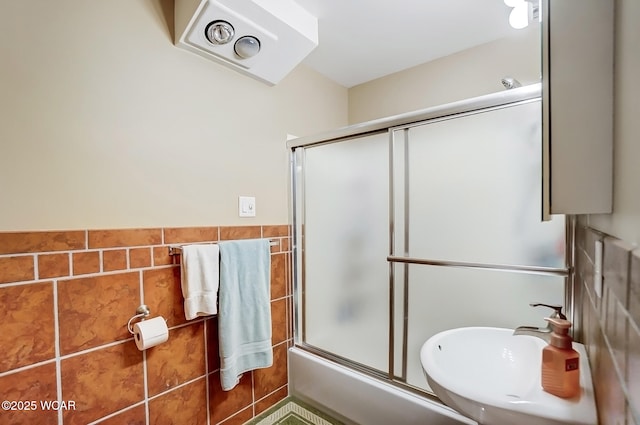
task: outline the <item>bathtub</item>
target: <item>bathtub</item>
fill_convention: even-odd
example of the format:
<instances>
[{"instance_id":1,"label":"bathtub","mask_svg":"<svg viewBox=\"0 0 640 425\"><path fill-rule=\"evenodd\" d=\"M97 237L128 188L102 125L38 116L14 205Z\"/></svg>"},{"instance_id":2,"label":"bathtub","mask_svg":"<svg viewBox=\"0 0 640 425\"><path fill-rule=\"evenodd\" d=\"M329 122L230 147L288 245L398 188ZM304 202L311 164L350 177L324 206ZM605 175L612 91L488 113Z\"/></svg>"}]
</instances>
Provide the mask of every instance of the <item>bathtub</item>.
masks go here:
<instances>
[{"instance_id":1,"label":"bathtub","mask_svg":"<svg viewBox=\"0 0 640 425\"><path fill-rule=\"evenodd\" d=\"M373 425L457 425L461 424L476 425L478 424L442 404L401 388L348 368L296 347L291 347L288 352L289 370L289 394L307 403L330 414L348 424Z\"/></svg>"}]
</instances>

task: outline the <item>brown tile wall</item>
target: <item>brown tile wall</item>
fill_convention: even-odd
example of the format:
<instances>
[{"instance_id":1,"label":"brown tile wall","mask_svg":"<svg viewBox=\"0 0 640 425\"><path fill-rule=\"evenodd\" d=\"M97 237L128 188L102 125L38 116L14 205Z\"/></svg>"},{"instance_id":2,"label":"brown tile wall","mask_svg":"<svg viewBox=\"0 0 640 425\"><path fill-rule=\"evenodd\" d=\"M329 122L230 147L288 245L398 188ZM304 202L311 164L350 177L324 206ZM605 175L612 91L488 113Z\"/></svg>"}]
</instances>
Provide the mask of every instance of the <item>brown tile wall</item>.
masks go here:
<instances>
[{"instance_id":1,"label":"brown tile wall","mask_svg":"<svg viewBox=\"0 0 640 425\"><path fill-rule=\"evenodd\" d=\"M244 423L287 396L287 349L292 343L291 322L290 245L288 225L265 226L132 229L0 233L0 400L15 401L13 410L0 410L0 424L85 424L89 423L141 425L150 424L231 425ZM168 245L259 237L271 238L278 242L271 249L271 285L274 357L274 366L244 374L239 385L226 393L220 389L216 317L185 320L180 281L179 257L169 255ZM152 316L162 315L168 322L170 337L166 343L142 352L137 349L126 327L137 306L144 303L149 306ZM42 408L41 401L72 401L59 411Z\"/></svg>"},{"instance_id":2,"label":"brown tile wall","mask_svg":"<svg viewBox=\"0 0 640 425\"><path fill-rule=\"evenodd\" d=\"M576 232L576 285L578 292L577 309L581 314L582 332L581 339L587 347L593 377L600 425L640 425L640 249L624 241L590 228L586 225L584 217L579 217ZM598 297L594 289L594 268L595 244L598 240L603 242L603 286L602 297Z\"/></svg>"}]
</instances>

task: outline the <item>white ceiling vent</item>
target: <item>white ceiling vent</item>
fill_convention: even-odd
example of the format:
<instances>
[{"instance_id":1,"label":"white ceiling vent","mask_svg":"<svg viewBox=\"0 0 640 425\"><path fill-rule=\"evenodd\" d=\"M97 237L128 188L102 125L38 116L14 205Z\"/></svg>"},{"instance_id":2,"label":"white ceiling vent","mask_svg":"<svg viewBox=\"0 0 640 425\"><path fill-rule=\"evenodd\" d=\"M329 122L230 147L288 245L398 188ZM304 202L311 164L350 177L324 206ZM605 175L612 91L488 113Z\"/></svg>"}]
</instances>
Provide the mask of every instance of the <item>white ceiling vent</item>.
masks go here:
<instances>
[{"instance_id":1,"label":"white ceiling vent","mask_svg":"<svg viewBox=\"0 0 640 425\"><path fill-rule=\"evenodd\" d=\"M318 28L317 19L292 0L175 0L175 45L227 66L271 85L276 84L298 65L318 45Z\"/></svg>"}]
</instances>

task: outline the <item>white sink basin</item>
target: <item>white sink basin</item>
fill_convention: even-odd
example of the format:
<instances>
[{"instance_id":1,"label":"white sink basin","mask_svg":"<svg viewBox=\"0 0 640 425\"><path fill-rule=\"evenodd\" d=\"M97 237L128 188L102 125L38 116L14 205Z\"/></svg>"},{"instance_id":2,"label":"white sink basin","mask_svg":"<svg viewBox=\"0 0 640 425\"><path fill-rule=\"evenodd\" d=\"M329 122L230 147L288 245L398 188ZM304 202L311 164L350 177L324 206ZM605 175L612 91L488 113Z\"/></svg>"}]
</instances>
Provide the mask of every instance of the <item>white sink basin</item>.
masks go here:
<instances>
[{"instance_id":1,"label":"white sink basin","mask_svg":"<svg viewBox=\"0 0 640 425\"><path fill-rule=\"evenodd\" d=\"M514 337L511 329L480 327L467 327L441 332L428 339L421 348L420 359L429 384L437 396L447 405L482 424L495 425L557 425L564 424L595 425L597 420L592 381L586 352L583 345L574 342L574 349L580 353L581 384L582 390L580 395L570 399L563 399L545 392L541 386L541 352L547 342L537 337L520 335Z\"/></svg>"}]
</instances>

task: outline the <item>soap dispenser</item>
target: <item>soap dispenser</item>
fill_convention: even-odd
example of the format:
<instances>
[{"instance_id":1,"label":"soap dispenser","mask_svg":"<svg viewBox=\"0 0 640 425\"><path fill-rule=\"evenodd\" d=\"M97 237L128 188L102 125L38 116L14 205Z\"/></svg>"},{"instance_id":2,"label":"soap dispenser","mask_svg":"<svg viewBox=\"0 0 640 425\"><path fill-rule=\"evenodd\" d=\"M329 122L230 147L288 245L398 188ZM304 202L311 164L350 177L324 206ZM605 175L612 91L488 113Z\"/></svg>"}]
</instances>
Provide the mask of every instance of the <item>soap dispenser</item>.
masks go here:
<instances>
[{"instance_id":1,"label":"soap dispenser","mask_svg":"<svg viewBox=\"0 0 640 425\"><path fill-rule=\"evenodd\" d=\"M562 398L570 398L580 394L579 353L572 348L572 338L567 334L572 323L567 320L551 317L553 318L545 318L550 324L552 331L549 345L543 349L542 358L542 370L541 379L543 389L547 392Z\"/></svg>"}]
</instances>

